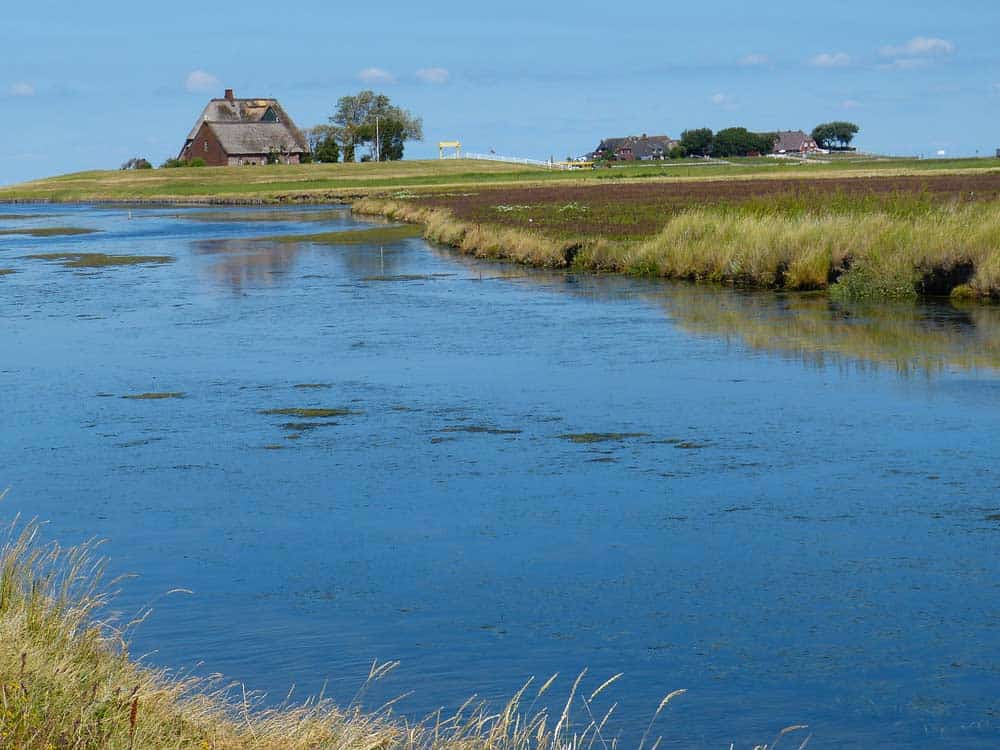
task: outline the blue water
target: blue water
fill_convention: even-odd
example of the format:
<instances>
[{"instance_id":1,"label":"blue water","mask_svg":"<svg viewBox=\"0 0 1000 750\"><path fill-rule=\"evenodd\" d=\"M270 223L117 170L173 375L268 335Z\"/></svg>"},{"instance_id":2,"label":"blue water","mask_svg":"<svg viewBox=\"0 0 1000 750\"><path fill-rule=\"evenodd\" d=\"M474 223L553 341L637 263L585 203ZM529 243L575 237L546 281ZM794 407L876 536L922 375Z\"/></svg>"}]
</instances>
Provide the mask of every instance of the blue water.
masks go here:
<instances>
[{"instance_id":1,"label":"blue water","mask_svg":"<svg viewBox=\"0 0 1000 750\"><path fill-rule=\"evenodd\" d=\"M101 231L72 237L0 236L0 301L0 487L10 487L0 518L20 513L49 520L46 535L68 544L100 536L113 573L133 572L116 604L128 615L151 603L154 614L133 633L133 650L152 664L200 673L219 672L279 700L290 690L351 701L375 658L402 663L368 695L369 706L411 690L397 709L411 718L457 706L474 693L491 700L510 696L527 678L562 673L551 693L561 702L582 667L590 690L618 671L626 674L596 702L620 702L615 729L632 748L665 693L687 687L656 725L665 747L752 747L792 723L810 724L811 747L978 748L1000 744L1000 479L997 467L1000 393L1000 320L993 309L906 305L834 309L825 300L524 269L475 261L414 238L380 246L266 242L247 238L363 227L346 210L21 206L1 209L0 229L72 225ZM174 256L172 264L76 271L26 254L63 251ZM341 407L356 413L321 420L262 414L263 409ZM634 432L634 436L576 443L560 435ZM184 399L128 400L121 395L183 391ZM815 343L790 339L796 324L815 332ZM336 422L305 431L286 422Z\"/></svg>"}]
</instances>

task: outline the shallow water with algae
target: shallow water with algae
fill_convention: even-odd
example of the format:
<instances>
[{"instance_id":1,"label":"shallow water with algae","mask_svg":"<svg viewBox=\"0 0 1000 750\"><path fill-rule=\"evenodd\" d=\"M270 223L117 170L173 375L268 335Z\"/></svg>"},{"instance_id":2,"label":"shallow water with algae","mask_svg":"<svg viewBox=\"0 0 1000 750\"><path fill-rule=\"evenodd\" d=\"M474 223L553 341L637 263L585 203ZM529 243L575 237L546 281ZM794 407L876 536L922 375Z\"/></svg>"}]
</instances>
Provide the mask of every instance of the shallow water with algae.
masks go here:
<instances>
[{"instance_id":1,"label":"shallow water with algae","mask_svg":"<svg viewBox=\"0 0 1000 750\"><path fill-rule=\"evenodd\" d=\"M0 486L12 488L0 512L48 518L47 534L66 543L102 536L114 572L135 572L117 603L129 614L150 603L155 612L135 633L134 650L153 664L225 674L280 701L290 688L351 701L375 657L403 663L363 699L372 705L413 690L397 707L411 718L458 705L473 692L490 699L509 696L529 677L562 672L564 698L572 675L586 665L597 684L619 671L626 674L599 699L620 702L612 724L633 747L664 693L688 687L657 730L665 747L743 747L793 723L810 724L812 749L865 746L977 748L1000 744L1000 324L1000 308L939 303L848 305L821 296L789 295L539 271L476 261L427 244L409 230L354 220L346 208L242 208L15 206L0 218L0 285Z\"/></svg>"}]
</instances>

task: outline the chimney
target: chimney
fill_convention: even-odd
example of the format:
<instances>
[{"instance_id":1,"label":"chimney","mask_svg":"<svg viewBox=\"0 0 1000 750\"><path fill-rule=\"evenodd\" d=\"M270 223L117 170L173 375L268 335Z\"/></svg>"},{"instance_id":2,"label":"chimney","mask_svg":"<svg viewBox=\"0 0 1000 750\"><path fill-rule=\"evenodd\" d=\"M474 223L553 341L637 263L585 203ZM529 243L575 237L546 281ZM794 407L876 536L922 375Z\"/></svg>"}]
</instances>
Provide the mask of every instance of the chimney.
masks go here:
<instances>
[{"instance_id":1,"label":"chimney","mask_svg":"<svg viewBox=\"0 0 1000 750\"><path fill-rule=\"evenodd\" d=\"M228 87L225 91L224 98L229 101L233 101L234 100L234 96L233 89L228 89Z\"/></svg>"}]
</instances>

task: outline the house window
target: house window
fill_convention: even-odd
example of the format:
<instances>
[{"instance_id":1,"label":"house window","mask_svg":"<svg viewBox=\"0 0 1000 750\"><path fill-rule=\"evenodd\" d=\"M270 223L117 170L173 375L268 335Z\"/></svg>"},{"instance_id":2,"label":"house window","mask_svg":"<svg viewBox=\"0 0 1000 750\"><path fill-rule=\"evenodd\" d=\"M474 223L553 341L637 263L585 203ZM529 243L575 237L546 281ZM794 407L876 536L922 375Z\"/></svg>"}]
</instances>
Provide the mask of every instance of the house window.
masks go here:
<instances>
[{"instance_id":1,"label":"house window","mask_svg":"<svg viewBox=\"0 0 1000 750\"><path fill-rule=\"evenodd\" d=\"M209 145L207 141L204 141L203 143L204 151L207 152L208 152L209 148Z\"/></svg>"}]
</instances>

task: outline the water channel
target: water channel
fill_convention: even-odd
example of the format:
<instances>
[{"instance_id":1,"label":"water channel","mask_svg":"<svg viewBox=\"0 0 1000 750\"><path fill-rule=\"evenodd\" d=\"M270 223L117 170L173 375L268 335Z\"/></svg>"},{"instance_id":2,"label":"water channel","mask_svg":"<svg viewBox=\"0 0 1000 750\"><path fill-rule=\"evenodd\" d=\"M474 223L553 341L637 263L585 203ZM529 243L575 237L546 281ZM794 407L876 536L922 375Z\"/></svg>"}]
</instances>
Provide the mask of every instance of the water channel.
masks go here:
<instances>
[{"instance_id":1,"label":"water channel","mask_svg":"<svg viewBox=\"0 0 1000 750\"><path fill-rule=\"evenodd\" d=\"M573 275L477 261L413 237L382 235L344 208L14 206L0 209L0 291L0 462L0 521L19 514L47 519L46 536L68 544L99 536L114 573L132 573L116 603L127 616L150 604L154 613L133 633L133 650L151 664L203 674L219 672L280 701L294 683L299 698L321 691L346 704L355 695L375 658L401 664L364 697L371 705L410 692L395 708L410 718L457 706L472 694L500 701L526 681L561 674L551 693L561 702L583 667L590 690L618 671L625 675L597 701L619 702L616 730L632 748L665 693L687 687L654 727L666 748L753 747L789 724L810 724L812 749L865 746L979 748L1000 743L1000 308L939 303L849 306L819 296L764 293L609 276ZM92 255L163 256L161 262L109 265ZM350 241L287 236L350 231ZM35 232L60 226L97 230L86 234Z\"/></svg>"}]
</instances>

